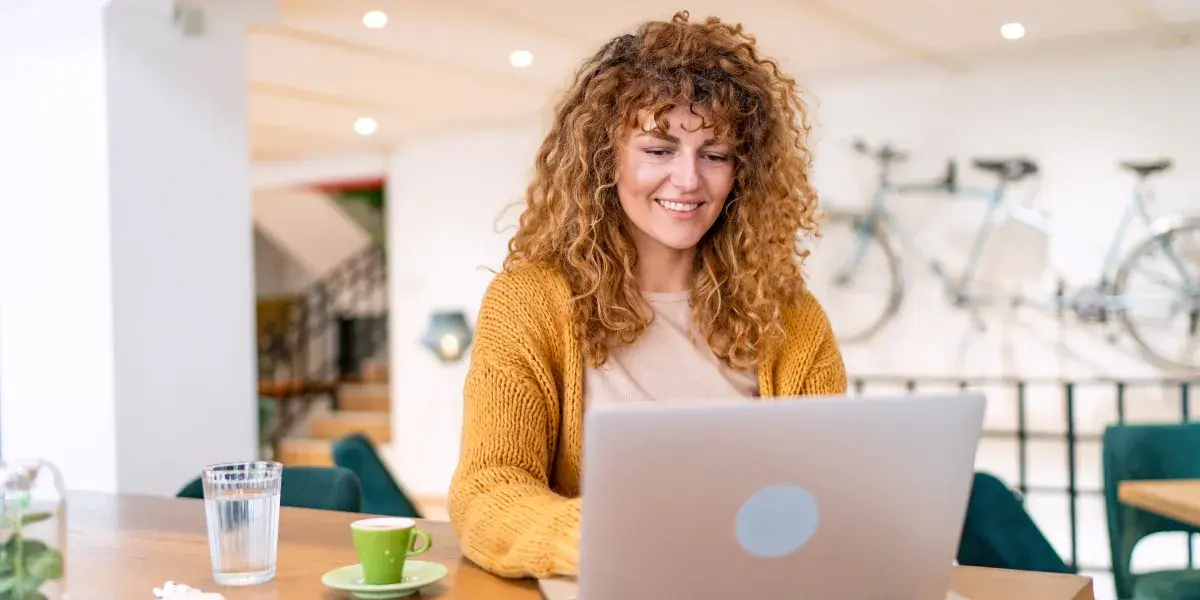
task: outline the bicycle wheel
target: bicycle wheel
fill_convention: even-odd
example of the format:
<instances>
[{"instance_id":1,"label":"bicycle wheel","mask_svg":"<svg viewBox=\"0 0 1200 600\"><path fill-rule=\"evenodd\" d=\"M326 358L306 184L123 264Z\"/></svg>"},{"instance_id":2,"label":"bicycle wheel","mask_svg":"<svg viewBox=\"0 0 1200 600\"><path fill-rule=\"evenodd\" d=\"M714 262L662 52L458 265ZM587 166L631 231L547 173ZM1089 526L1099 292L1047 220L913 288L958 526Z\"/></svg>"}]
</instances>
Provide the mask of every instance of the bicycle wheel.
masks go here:
<instances>
[{"instance_id":1,"label":"bicycle wheel","mask_svg":"<svg viewBox=\"0 0 1200 600\"><path fill-rule=\"evenodd\" d=\"M896 313L903 297L904 283L899 258L873 216L832 211L820 224L820 238L805 240L805 245L811 252L804 266L806 284L828 314L835 336L839 342L852 343L866 340L877 334Z\"/></svg>"},{"instance_id":2,"label":"bicycle wheel","mask_svg":"<svg viewBox=\"0 0 1200 600\"><path fill-rule=\"evenodd\" d=\"M1181 220L1159 230L1133 248L1123 261L1114 278L1113 293L1118 305L1116 312L1123 326L1148 361L1164 369L1192 372L1200 370L1200 216Z\"/></svg>"}]
</instances>

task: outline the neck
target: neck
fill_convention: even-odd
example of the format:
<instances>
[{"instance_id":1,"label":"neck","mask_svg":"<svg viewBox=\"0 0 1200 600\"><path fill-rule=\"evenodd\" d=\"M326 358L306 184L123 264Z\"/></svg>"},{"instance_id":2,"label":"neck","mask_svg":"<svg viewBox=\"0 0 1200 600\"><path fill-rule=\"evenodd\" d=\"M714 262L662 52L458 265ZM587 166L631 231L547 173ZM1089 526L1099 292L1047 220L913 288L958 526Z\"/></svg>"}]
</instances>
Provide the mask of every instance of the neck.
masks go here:
<instances>
[{"instance_id":1,"label":"neck","mask_svg":"<svg viewBox=\"0 0 1200 600\"><path fill-rule=\"evenodd\" d=\"M655 293L688 291L692 288L695 272L695 249L679 250L658 245L654 247L638 248L638 257L636 271L637 282L641 291Z\"/></svg>"}]
</instances>

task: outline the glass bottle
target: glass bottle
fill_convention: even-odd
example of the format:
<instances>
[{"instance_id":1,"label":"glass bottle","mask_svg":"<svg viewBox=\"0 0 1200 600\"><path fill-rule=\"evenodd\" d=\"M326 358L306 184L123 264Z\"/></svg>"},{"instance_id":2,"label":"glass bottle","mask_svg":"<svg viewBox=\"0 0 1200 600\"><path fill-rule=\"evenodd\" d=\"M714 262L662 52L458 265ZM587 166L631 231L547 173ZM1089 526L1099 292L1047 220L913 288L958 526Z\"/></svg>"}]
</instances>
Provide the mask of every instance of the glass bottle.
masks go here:
<instances>
[{"instance_id":1,"label":"glass bottle","mask_svg":"<svg viewBox=\"0 0 1200 600\"><path fill-rule=\"evenodd\" d=\"M40 459L13 461L0 459L0 492L3 496L0 516L0 598L16 600L66 600L65 560L67 553L66 494L60 471L50 462Z\"/></svg>"}]
</instances>

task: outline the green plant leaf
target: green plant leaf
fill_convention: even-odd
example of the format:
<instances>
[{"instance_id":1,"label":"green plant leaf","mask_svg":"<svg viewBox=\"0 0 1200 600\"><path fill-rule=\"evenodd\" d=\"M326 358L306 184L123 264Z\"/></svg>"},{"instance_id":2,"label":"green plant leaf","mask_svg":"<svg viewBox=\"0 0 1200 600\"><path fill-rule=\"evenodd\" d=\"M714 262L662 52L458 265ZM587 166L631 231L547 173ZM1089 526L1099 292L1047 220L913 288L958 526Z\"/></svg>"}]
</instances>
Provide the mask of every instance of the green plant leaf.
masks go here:
<instances>
[{"instance_id":1,"label":"green plant leaf","mask_svg":"<svg viewBox=\"0 0 1200 600\"><path fill-rule=\"evenodd\" d=\"M14 592L14 600L46 600L46 596L38 590L44 582L41 580L34 578L21 580L21 584Z\"/></svg>"},{"instance_id":2,"label":"green plant leaf","mask_svg":"<svg viewBox=\"0 0 1200 600\"><path fill-rule=\"evenodd\" d=\"M35 554L26 549L26 570L31 577L43 580L56 580L61 578L63 574L63 557L61 552L56 549L50 548L38 542L42 546Z\"/></svg>"},{"instance_id":3,"label":"green plant leaf","mask_svg":"<svg viewBox=\"0 0 1200 600\"><path fill-rule=\"evenodd\" d=\"M0 600L43 600L47 597L39 591L45 580L35 577L19 577L13 573L3 578L0 578Z\"/></svg>"},{"instance_id":4,"label":"green plant leaf","mask_svg":"<svg viewBox=\"0 0 1200 600\"><path fill-rule=\"evenodd\" d=\"M24 527L36 523L50 519L53 516L53 512L37 512L24 514L20 519L20 527ZM0 523L0 527L6 528L19 529L14 527L14 520L11 513L5 514Z\"/></svg>"},{"instance_id":5,"label":"green plant leaf","mask_svg":"<svg viewBox=\"0 0 1200 600\"><path fill-rule=\"evenodd\" d=\"M29 513L23 516L21 520L22 527L50 519L53 515L51 512L42 512L38 513Z\"/></svg>"}]
</instances>

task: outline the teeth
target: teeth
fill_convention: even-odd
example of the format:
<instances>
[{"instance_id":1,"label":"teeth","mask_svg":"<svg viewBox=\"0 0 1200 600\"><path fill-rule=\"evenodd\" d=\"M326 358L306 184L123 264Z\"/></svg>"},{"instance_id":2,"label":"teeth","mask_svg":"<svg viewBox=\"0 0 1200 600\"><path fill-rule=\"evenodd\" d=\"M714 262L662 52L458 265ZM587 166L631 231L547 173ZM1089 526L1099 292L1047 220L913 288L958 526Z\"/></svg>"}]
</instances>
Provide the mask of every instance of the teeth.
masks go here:
<instances>
[{"instance_id":1,"label":"teeth","mask_svg":"<svg viewBox=\"0 0 1200 600\"><path fill-rule=\"evenodd\" d=\"M681 203L661 200L657 200L658 203L668 209L679 212L690 212L695 210L701 205L698 203Z\"/></svg>"}]
</instances>

